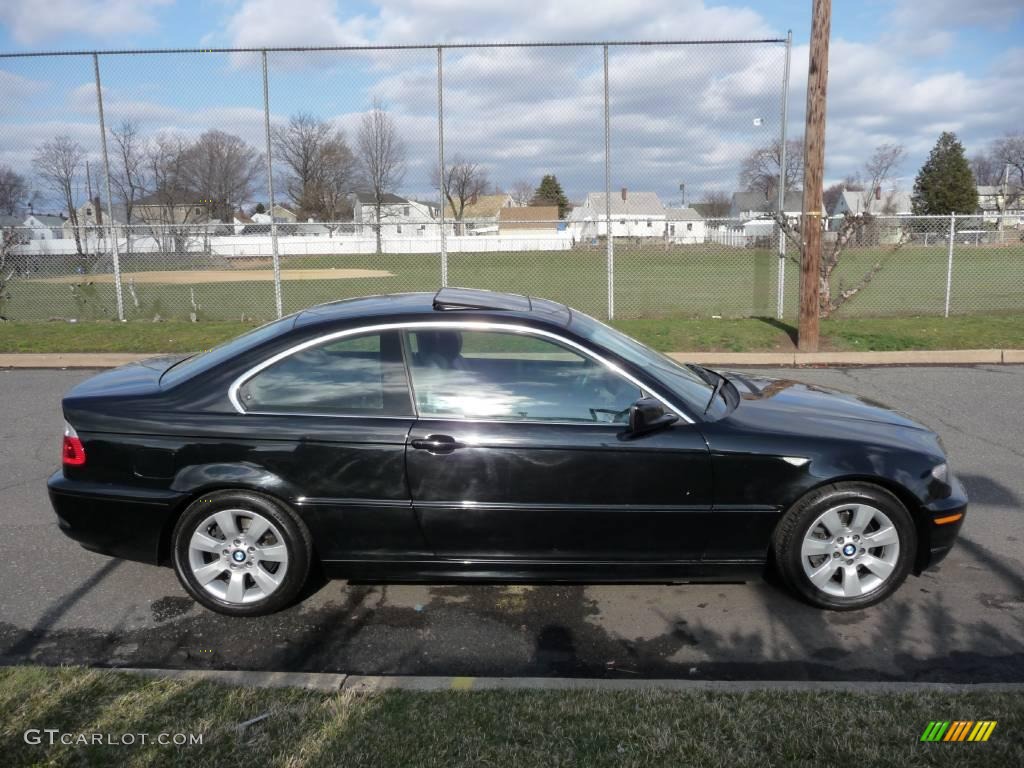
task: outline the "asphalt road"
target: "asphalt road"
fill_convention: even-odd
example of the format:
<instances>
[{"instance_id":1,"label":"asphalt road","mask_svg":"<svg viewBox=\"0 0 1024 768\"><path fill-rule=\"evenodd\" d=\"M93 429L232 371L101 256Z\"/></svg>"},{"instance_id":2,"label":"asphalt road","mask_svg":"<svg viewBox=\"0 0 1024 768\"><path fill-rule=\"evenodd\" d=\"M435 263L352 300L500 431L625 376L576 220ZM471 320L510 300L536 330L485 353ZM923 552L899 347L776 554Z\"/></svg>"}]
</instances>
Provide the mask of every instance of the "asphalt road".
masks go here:
<instances>
[{"instance_id":1,"label":"asphalt road","mask_svg":"<svg viewBox=\"0 0 1024 768\"><path fill-rule=\"evenodd\" d=\"M959 368L892 368L788 371L777 374L866 394L906 411L939 432L973 502L958 545L938 570L908 580L897 594L877 608L845 614L823 612L804 606L774 584L611 586L360 585L336 581L322 586L302 604L274 617L230 620L204 610L189 601L171 570L112 560L83 550L59 533L43 487L58 458L61 394L88 371L0 371L0 662L81 663L105 665L444 675L539 675L745 679L929 680L958 682L1024 681L1024 405L1024 366Z\"/></svg>"}]
</instances>

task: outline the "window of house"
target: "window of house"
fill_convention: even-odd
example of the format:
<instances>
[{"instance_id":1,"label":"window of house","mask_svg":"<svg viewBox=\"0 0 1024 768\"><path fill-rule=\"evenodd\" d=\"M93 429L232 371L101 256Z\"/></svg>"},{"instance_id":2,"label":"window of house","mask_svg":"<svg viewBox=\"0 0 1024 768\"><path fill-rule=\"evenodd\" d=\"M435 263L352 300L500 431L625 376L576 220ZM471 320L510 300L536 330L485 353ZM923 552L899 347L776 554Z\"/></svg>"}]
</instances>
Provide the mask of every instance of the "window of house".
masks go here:
<instances>
[{"instance_id":1,"label":"window of house","mask_svg":"<svg viewBox=\"0 0 1024 768\"><path fill-rule=\"evenodd\" d=\"M687 231L691 231L693 230L693 226L692 222L686 224Z\"/></svg>"},{"instance_id":2,"label":"window of house","mask_svg":"<svg viewBox=\"0 0 1024 768\"><path fill-rule=\"evenodd\" d=\"M647 221L646 219L646 226L649 228L653 227L652 226L652 220L648 219Z\"/></svg>"},{"instance_id":3,"label":"window of house","mask_svg":"<svg viewBox=\"0 0 1024 768\"><path fill-rule=\"evenodd\" d=\"M407 216L407 218L410 214L410 206L404 206L403 211L403 215Z\"/></svg>"},{"instance_id":4,"label":"window of house","mask_svg":"<svg viewBox=\"0 0 1024 768\"><path fill-rule=\"evenodd\" d=\"M396 232L397 234L401 234L402 232L402 226L403 225L400 224L396 225Z\"/></svg>"},{"instance_id":5,"label":"window of house","mask_svg":"<svg viewBox=\"0 0 1024 768\"><path fill-rule=\"evenodd\" d=\"M545 421L618 424L627 423L630 406L643 396L641 390L631 382L598 362L554 341L513 332L460 330L452 329L408 331L406 348L418 412L421 417L523 421Z\"/></svg>"},{"instance_id":6,"label":"window of house","mask_svg":"<svg viewBox=\"0 0 1024 768\"><path fill-rule=\"evenodd\" d=\"M241 385L238 390L238 400L246 410L264 413L298 413L363 416L404 416L412 414L411 400L402 357L400 339L396 331L334 340L296 352L261 371Z\"/></svg>"}]
</instances>

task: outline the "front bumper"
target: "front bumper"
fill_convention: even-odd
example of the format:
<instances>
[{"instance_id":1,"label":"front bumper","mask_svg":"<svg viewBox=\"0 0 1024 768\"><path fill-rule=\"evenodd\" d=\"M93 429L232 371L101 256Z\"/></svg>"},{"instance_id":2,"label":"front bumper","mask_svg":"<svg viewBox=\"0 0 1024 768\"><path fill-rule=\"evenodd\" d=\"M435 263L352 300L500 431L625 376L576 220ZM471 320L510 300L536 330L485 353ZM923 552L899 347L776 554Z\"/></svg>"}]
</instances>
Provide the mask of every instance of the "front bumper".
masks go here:
<instances>
[{"instance_id":1,"label":"front bumper","mask_svg":"<svg viewBox=\"0 0 1024 768\"><path fill-rule=\"evenodd\" d=\"M946 557L952 548L965 519L968 503L966 492L959 480L954 475L951 479L951 494L947 497L924 506L925 518L923 524L926 528L922 538L925 545L918 554L917 572L919 572L936 565ZM960 517L954 521L938 524L934 521L957 516Z\"/></svg>"},{"instance_id":2,"label":"front bumper","mask_svg":"<svg viewBox=\"0 0 1024 768\"><path fill-rule=\"evenodd\" d=\"M62 532L88 549L102 554L150 563L159 563L161 540L173 515L187 496L177 492L70 480L59 469L47 481L48 493Z\"/></svg>"}]
</instances>

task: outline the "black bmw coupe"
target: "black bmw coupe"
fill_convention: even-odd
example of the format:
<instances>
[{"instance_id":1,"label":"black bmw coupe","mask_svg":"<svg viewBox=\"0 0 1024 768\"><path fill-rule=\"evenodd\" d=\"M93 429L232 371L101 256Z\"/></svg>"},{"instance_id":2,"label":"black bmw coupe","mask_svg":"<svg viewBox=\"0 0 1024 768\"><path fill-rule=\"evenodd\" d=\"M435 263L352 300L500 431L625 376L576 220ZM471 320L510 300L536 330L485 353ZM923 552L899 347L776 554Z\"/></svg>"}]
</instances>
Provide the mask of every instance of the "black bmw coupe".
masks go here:
<instances>
[{"instance_id":1,"label":"black bmw coupe","mask_svg":"<svg viewBox=\"0 0 1024 768\"><path fill-rule=\"evenodd\" d=\"M564 304L523 296L447 287L437 292L368 297L326 304L295 313L201 354L158 358L101 373L76 386L64 399L63 467L47 481L61 530L95 552L174 567L183 586L200 604L228 615L253 616L280 610L295 601L313 569L363 580L694 581L744 580L773 566L798 596L825 609L855 609L875 604L948 553L963 521L967 500L935 433L902 415L856 397L785 380L774 380L680 364Z\"/></svg>"}]
</instances>

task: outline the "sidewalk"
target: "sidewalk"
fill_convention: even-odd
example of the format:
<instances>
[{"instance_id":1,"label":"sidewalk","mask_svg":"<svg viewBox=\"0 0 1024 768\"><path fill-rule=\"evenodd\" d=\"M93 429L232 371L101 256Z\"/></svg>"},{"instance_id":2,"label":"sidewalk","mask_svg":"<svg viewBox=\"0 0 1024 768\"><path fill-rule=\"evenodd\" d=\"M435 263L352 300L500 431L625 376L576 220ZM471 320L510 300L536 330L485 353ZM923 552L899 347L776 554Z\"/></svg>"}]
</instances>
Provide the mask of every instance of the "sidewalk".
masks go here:
<instances>
[{"instance_id":1,"label":"sidewalk","mask_svg":"<svg viewBox=\"0 0 1024 768\"><path fill-rule=\"evenodd\" d=\"M603 678L426 676L356 675L340 673L297 673L205 670L169 670L149 668L124 668L114 667L109 670L156 678L201 680L225 684L266 688L298 687L313 690L370 692L396 689L414 691L491 690L595 690L614 691L644 689L668 690L681 692L704 691L735 693L754 691L826 691L864 693L910 693L930 691L948 693L965 693L982 691L1016 693L1024 692L1024 683L995 683L963 684L919 682L847 681L795 681L775 680L729 681L674 679L615 679Z\"/></svg>"},{"instance_id":2,"label":"sidewalk","mask_svg":"<svg viewBox=\"0 0 1024 768\"><path fill-rule=\"evenodd\" d=\"M921 350L882 352L829 352L807 353L794 352L774 353L681 352L669 353L670 357L680 361L720 367L741 366L789 367L798 366L952 365L1005 364L1024 364L1024 349L981 349L977 350ZM108 368L154 357L156 353L139 354L123 353L0 353L0 368L20 368L31 369Z\"/></svg>"}]
</instances>

